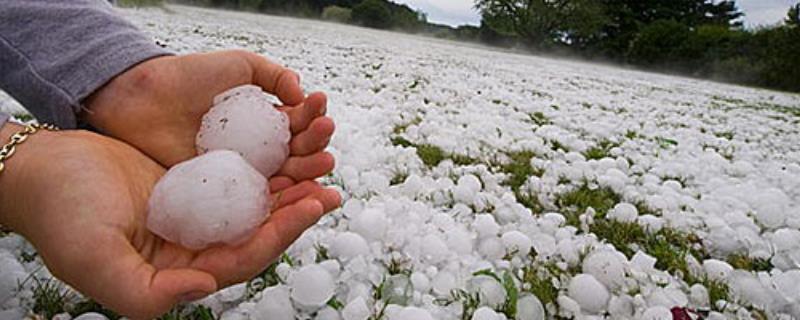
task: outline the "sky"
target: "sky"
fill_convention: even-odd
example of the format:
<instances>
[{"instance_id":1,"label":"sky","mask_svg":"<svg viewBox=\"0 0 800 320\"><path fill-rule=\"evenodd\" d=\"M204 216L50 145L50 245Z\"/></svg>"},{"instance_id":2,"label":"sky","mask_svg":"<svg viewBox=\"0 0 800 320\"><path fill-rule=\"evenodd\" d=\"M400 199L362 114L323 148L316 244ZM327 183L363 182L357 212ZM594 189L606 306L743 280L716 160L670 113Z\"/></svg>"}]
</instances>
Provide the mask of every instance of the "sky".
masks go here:
<instances>
[{"instance_id":1,"label":"sky","mask_svg":"<svg viewBox=\"0 0 800 320\"><path fill-rule=\"evenodd\" d=\"M413 8L422 10L427 13L429 21L456 26L464 24L480 25L480 16L473 8L474 0L395 0L395 2L407 4ZM769 25L777 23L783 20L789 7L794 4L796 0L738 0L737 3L742 11L746 14L745 19L745 23L747 27L754 27L762 25Z\"/></svg>"}]
</instances>

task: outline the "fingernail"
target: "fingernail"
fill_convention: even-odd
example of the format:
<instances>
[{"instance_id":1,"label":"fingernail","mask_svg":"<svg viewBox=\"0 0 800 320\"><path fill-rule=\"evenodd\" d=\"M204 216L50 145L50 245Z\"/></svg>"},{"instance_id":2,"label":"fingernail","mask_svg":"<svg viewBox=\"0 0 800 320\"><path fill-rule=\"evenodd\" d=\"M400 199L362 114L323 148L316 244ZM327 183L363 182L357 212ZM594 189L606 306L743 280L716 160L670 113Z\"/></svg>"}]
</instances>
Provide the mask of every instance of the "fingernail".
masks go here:
<instances>
[{"instance_id":1,"label":"fingernail","mask_svg":"<svg viewBox=\"0 0 800 320\"><path fill-rule=\"evenodd\" d=\"M203 298L209 295L208 293L201 291L193 291L188 293L187 293L180 296L180 300L183 302L191 302L202 299Z\"/></svg>"}]
</instances>

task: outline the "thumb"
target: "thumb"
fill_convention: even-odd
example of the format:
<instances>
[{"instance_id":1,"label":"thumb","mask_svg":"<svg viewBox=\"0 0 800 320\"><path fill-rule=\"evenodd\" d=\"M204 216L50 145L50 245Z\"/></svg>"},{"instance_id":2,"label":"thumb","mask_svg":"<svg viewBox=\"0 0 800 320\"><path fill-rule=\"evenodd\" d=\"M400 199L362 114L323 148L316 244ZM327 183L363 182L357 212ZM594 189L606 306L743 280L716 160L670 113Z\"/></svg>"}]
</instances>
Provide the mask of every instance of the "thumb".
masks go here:
<instances>
[{"instance_id":1,"label":"thumb","mask_svg":"<svg viewBox=\"0 0 800 320\"><path fill-rule=\"evenodd\" d=\"M116 312L134 319L150 319L155 318L170 310L176 303L199 299L216 291L217 283L213 276L208 273L199 270L183 268L177 269L157 269L145 260L123 236L116 236L103 244L103 249L85 254L83 261L101 261L105 263L83 263L82 273L94 274L92 281L78 281L72 285L80 291ZM86 279L86 275L75 277Z\"/></svg>"}]
</instances>

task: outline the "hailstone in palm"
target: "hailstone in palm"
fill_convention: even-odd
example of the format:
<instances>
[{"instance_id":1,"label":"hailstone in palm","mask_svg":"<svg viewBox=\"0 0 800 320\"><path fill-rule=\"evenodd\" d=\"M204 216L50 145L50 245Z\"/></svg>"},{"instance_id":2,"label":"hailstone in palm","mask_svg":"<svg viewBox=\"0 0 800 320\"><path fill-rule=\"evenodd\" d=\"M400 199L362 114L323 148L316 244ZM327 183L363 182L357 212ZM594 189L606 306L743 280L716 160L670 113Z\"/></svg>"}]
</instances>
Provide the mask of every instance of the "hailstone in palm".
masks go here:
<instances>
[{"instance_id":1,"label":"hailstone in palm","mask_svg":"<svg viewBox=\"0 0 800 320\"><path fill-rule=\"evenodd\" d=\"M196 143L199 155L214 150L231 150L240 154L264 176L269 177L276 174L289 155L289 142L291 138L288 116L274 107L272 96L262 91L259 87L251 85L245 85L230 90L216 97L213 106L207 114L203 117L201 126L196 138Z\"/></svg>"},{"instance_id":2,"label":"hailstone in palm","mask_svg":"<svg viewBox=\"0 0 800 320\"><path fill-rule=\"evenodd\" d=\"M214 151L174 166L156 185L149 202L149 213L147 225L151 231L170 242L177 243L189 249L200 250L216 244L236 245L250 238L268 216L270 205L267 180L237 153L225 150Z\"/></svg>"},{"instance_id":3,"label":"hailstone in palm","mask_svg":"<svg viewBox=\"0 0 800 320\"><path fill-rule=\"evenodd\" d=\"M149 202L147 225L149 230L167 240L194 250L201 250L217 244L237 245L249 239L269 216L271 205L269 195L268 178L277 173L288 157L291 136L288 117L274 107L272 97L255 86L247 85L232 89L216 97L210 110L204 117L196 141L199 156L175 166L156 184Z\"/></svg>"}]
</instances>

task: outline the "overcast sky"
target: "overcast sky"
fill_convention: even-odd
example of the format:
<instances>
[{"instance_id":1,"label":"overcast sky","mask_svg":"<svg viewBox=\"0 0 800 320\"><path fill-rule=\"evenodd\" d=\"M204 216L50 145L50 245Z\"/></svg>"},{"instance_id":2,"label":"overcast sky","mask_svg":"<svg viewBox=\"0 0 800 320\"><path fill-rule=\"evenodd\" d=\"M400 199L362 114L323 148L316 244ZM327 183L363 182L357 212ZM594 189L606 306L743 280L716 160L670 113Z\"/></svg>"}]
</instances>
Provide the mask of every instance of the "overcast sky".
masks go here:
<instances>
[{"instance_id":1,"label":"overcast sky","mask_svg":"<svg viewBox=\"0 0 800 320\"><path fill-rule=\"evenodd\" d=\"M479 15L473 8L474 0L395 0L395 2L404 3L416 9L420 9L428 14L429 21L447 24L455 26L463 24L469 24L478 25L480 21ZM794 4L796 0L738 0L737 3L742 11L746 14L745 19L746 25L750 27L775 24L783 20L789 7Z\"/></svg>"}]
</instances>

